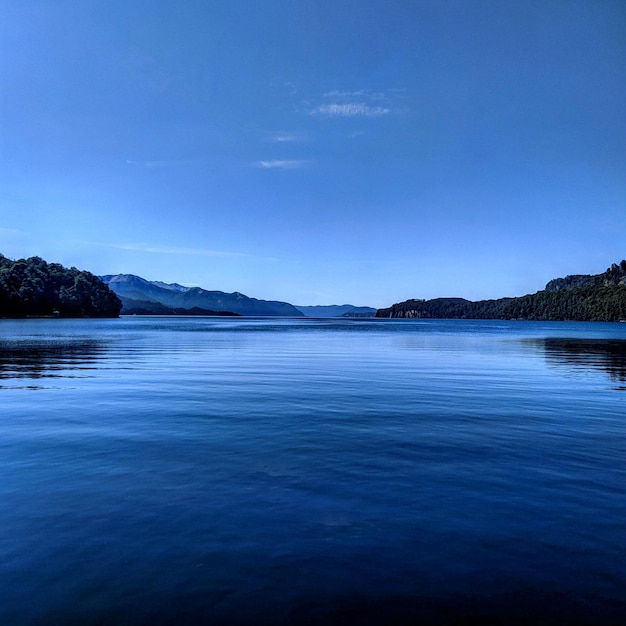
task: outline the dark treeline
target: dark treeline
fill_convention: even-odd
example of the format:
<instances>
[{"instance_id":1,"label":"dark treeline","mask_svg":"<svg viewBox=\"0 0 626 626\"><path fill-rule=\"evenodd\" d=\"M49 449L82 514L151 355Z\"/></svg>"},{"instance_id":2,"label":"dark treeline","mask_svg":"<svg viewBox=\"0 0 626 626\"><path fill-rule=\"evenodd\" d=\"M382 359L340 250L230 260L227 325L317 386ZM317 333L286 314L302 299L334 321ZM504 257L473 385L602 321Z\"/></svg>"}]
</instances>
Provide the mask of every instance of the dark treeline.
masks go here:
<instances>
[{"instance_id":1,"label":"dark treeline","mask_svg":"<svg viewBox=\"0 0 626 626\"><path fill-rule=\"evenodd\" d=\"M510 299L482 301L474 302L459 298L439 298L434 300L411 299L377 311L376 317L423 318L446 319L493 319L502 317L505 305Z\"/></svg>"},{"instance_id":2,"label":"dark treeline","mask_svg":"<svg viewBox=\"0 0 626 626\"><path fill-rule=\"evenodd\" d=\"M626 261L622 261L619 265L614 264L602 274L590 276L569 276L562 279L556 279L548 283L546 290L520 297L478 301L474 302L458 298L443 298L431 300L408 300L377 311L377 317L458 319L500 319L586 321L617 321L626 319Z\"/></svg>"},{"instance_id":3,"label":"dark treeline","mask_svg":"<svg viewBox=\"0 0 626 626\"><path fill-rule=\"evenodd\" d=\"M68 268L56 263L48 263L37 256L26 259L11 260L0 254L0 317L17 318L31 316L87 317L118 317L121 307L121 301L101 280L91 273L73 268Z\"/></svg>"}]
</instances>

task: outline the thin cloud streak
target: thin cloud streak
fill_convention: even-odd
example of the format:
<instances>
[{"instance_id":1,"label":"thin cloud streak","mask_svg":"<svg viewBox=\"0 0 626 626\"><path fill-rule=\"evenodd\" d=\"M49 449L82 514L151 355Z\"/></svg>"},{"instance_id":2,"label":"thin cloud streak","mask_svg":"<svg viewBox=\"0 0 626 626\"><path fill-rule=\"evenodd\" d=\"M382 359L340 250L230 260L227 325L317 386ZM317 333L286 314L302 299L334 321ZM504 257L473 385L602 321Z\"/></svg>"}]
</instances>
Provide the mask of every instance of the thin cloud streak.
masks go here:
<instances>
[{"instance_id":1,"label":"thin cloud streak","mask_svg":"<svg viewBox=\"0 0 626 626\"><path fill-rule=\"evenodd\" d=\"M126 162L129 165L144 167L150 169L157 168L168 167L176 165L180 163L179 161L171 160L133 160L127 159Z\"/></svg>"},{"instance_id":2,"label":"thin cloud streak","mask_svg":"<svg viewBox=\"0 0 626 626\"><path fill-rule=\"evenodd\" d=\"M144 242L137 243L133 242L127 243L94 241L92 240L75 239L67 241L75 244L106 248L134 252L153 254L180 255L238 259L272 261L277 261L281 260L277 257L248 253L219 250L204 248L196 248L180 246L165 246L152 244Z\"/></svg>"},{"instance_id":3,"label":"thin cloud streak","mask_svg":"<svg viewBox=\"0 0 626 626\"><path fill-rule=\"evenodd\" d=\"M253 163L255 167L263 169L299 169L309 165L311 161L305 160L263 160Z\"/></svg>"},{"instance_id":4,"label":"thin cloud streak","mask_svg":"<svg viewBox=\"0 0 626 626\"><path fill-rule=\"evenodd\" d=\"M299 132L276 132L269 137L268 140L275 143L288 143L293 142L302 141L306 139L305 133Z\"/></svg>"},{"instance_id":5,"label":"thin cloud streak","mask_svg":"<svg viewBox=\"0 0 626 626\"><path fill-rule=\"evenodd\" d=\"M318 106L310 111L310 115L323 115L333 117L379 117L387 115L391 112L389 108L378 106L371 106L364 103L348 103L342 104L336 103L332 103Z\"/></svg>"},{"instance_id":6,"label":"thin cloud streak","mask_svg":"<svg viewBox=\"0 0 626 626\"><path fill-rule=\"evenodd\" d=\"M170 246L162 246L140 243L131 243L127 244L121 243L99 243L98 245L105 247L129 251L163 254L180 255L205 256L212 257L250 257L251 255L244 253L222 251L202 248L193 248Z\"/></svg>"},{"instance_id":7,"label":"thin cloud streak","mask_svg":"<svg viewBox=\"0 0 626 626\"><path fill-rule=\"evenodd\" d=\"M26 231L21 230L17 229L7 228L1 228L0 226L0 234L14 235L27 234Z\"/></svg>"},{"instance_id":8,"label":"thin cloud streak","mask_svg":"<svg viewBox=\"0 0 626 626\"><path fill-rule=\"evenodd\" d=\"M372 102L376 101L380 102L382 101L386 102L388 99L385 93L381 92L372 92L362 89L361 90L353 91L332 90L323 94L325 98L336 101L350 102L356 100L364 100Z\"/></svg>"}]
</instances>

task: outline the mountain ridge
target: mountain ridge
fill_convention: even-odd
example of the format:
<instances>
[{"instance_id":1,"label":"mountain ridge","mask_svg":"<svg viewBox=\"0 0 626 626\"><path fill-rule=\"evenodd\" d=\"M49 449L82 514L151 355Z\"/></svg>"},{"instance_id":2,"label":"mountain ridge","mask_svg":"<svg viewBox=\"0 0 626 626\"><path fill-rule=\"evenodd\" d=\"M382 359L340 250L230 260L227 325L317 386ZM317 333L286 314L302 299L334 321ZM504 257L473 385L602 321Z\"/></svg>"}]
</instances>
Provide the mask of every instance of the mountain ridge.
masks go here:
<instances>
[{"instance_id":1,"label":"mountain ridge","mask_svg":"<svg viewBox=\"0 0 626 626\"><path fill-rule=\"evenodd\" d=\"M98 277L119 296L123 303L122 314L179 314L190 309L205 310L211 315L227 314L271 316L308 317L374 317L377 309L373 307L358 307L350 304L336 305L322 305L300 306L280 301L261 300L247 296L237 291L230 293L206 290L199 287L189 287L176 283L168 283L161 281L151 281L133 274L109 274Z\"/></svg>"},{"instance_id":2,"label":"mountain ridge","mask_svg":"<svg viewBox=\"0 0 626 626\"><path fill-rule=\"evenodd\" d=\"M144 306L150 302L173 309L203 309L227 314L234 313L241 315L260 316L277 316L302 317L303 313L287 302L262 300L248 297L238 292L228 293L220 291L211 291L196 287L187 288L177 283L164 283L160 281L149 281L139 276L131 274L109 274L100 277L103 282L116 293L123 303L122 314L132 310L132 301L140 301ZM154 307L155 313L161 307Z\"/></svg>"}]
</instances>

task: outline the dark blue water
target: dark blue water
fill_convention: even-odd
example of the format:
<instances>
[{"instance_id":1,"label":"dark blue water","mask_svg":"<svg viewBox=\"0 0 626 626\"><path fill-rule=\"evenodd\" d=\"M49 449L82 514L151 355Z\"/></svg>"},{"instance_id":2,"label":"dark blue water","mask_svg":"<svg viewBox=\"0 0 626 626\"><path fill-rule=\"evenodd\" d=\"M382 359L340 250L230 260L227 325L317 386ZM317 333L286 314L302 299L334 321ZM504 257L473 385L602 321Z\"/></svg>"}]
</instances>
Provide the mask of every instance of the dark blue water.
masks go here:
<instances>
[{"instance_id":1,"label":"dark blue water","mask_svg":"<svg viewBox=\"0 0 626 626\"><path fill-rule=\"evenodd\" d=\"M626 324L370 320L362 321L187 318L129 318L117 320L0 320L0 624L626 624Z\"/></svg>"}]
</instances>

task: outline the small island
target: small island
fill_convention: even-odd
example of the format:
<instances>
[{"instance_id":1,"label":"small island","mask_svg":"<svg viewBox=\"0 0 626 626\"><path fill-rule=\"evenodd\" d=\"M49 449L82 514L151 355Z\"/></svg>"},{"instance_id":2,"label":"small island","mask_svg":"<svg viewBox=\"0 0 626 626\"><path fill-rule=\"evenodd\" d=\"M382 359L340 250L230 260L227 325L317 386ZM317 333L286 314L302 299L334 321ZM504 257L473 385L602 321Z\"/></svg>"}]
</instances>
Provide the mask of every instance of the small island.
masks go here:
<instances>
[{"instance_id":1,"label":"small island","mask_svg":"<svg viewBox=\"0 0 626 626\"><path fill-rule=\"evenodd\" d=\"M79 270L74 267L67 268L57 263L48 263L39 257L32 257L25 259L12 260L0 254L0 318L48 317L75 318L114 318L119 316L122 304L116 294L102 281L90 272Z\"/></svg>"}]
</instances>

